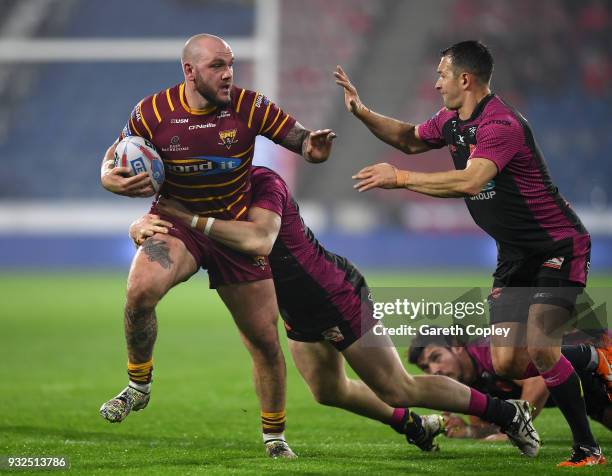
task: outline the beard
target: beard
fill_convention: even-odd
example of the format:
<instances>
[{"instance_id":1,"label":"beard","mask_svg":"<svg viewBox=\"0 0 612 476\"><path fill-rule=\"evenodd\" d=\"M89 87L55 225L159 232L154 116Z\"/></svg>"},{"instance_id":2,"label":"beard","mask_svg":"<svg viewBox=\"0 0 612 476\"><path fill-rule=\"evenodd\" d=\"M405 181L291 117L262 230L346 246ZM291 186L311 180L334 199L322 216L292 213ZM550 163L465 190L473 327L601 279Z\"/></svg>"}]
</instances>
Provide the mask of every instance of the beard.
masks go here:
<instances>
[{"instance_id":1,"label":"beard","mask_svg":"<svg viewBox=\"0 0 612 476\"><path fill-rule=\"evenodd\" d=\"M206 83L200 75L195 76L195 87L198 93L209 103L219 107L227 106L231 101L231 96L227 99L221 99L217 96L217 92L211 86Z\"/></svg>"}]
</instances>

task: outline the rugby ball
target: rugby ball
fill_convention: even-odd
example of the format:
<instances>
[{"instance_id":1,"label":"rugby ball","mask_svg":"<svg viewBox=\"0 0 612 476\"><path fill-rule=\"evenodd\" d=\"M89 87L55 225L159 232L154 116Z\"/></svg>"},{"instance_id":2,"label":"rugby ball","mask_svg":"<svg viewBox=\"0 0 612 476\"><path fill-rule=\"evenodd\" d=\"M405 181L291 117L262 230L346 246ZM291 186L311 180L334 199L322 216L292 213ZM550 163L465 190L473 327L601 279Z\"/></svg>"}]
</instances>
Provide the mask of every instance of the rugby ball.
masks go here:
<instances>
[{"instance_id":1,"label":"rugby ball","mask_svg":"<svg viewBox=\"0 0 612 476\"><path fill-rule=\"evenodd\" d=\"M159 191L165 179L164 164L159 154L151 142L139 136L128 136L119 142L115 150L114 159L115 167L128 167L131 171L131 175L136 175L143 172L148 173L155 192Z\"/></svg>"}]
</instances>

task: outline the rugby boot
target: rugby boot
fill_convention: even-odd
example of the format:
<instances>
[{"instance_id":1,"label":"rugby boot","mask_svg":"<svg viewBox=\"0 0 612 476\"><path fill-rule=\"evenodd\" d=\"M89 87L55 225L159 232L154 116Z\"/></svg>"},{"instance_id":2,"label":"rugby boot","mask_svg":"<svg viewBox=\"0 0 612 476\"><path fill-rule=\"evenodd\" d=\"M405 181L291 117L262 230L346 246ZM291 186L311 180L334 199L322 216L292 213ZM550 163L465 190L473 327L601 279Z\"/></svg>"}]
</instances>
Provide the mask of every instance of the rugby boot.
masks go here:
<instances>
[{"instance_id":1,"label":"rugby boot","mask_svg":"<svg viewBox=\"0 0 612 476\"><path fill-rule=\"evenodd\" d=\"M413 444L423 451L428 452L439 451L439 444L433 440L439 435L445 433L445 425L442 415L434 414L430 415L420 416L422 429L417 436L405 434L408 443Z\"/></svg>"},{"instance_id":2,"label":"rugby boot","mask_svg":"<svg viewBox=\"0 0 612 476\"><path fill-rule=\"evenodd\" d=\"M608 398L612 403L612 339L607 335L602 336L602 347L595 347L599 358L599 362L597 367L595 370L595 374L606 383Z\"/></svg>"},{"instance_id":3,"label":"rugby boot","mask_svg":"<svg viewBox=\"0 0 612 476\"><path fill-rule=\"evenodd\" d=\"M268 456L274 459L283 458L292 459L297 458L297 455L293 452L289 446L286 441L279 439L275 440L271 440L264 443L266 452Z\"/></svg>"},{"instance_id":4,"label":"rugby boot","mask_svg":"<svg viewBox=\"0 0 612 476\"><path fill-rule=\"evenodd\" d=\"M128 416L131 411L138 411L144 409L149 402L150 397L150 393L146 393L136 389L128 385L125 389L120 392L117 396L103 404L100 409L100 413L103 418L112 423L118 423L122 421Z\"/></svg>"},{"instance_id":5,"label":"rugby boot","mask_svg":"<svg viewBox=\"0 0 612 476\"><path fill-rule=\"evenodd\" d=\"M601 449L598 447L591 447L583 445L575 445L572 449L571 457L566 461L562 462L557 465L559 467L579 467L601 465L606 465L606 459L603 455Z\"/></svg>"},{"instance_id":6,"label":"rugby boot","mask_svg":"<svg viewBox=\"0 0 612 476\"><path fill-rule=\"evenodd\" d=\"M527 401L521 400L506 400L516 407L516 413L511 423L506 427L501 429L509 438L510 442L520 450L521 454L530 457L534 457L538 454L541 444L539 436L533 424L531 413L530 405Z\"/></svg>"}]
</instances>

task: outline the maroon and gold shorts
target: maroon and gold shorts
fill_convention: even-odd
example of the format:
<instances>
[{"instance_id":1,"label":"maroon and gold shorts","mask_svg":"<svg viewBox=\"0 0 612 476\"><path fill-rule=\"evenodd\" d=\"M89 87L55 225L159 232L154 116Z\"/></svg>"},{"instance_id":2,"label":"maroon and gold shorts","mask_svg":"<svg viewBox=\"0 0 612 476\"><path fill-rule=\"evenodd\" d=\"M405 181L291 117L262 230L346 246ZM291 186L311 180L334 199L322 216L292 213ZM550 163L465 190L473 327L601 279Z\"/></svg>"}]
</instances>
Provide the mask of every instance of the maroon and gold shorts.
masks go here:
<instances>
[{"instance_id":1,"label":"maroon and gold shorts","mask_svg":"<svg viewBox=\"0 0 612 476\"><path fill-rule=\"evenodd\" d=\"M210 288L215 290L218 286L270 279L273 277L267 256L251 256L231 249L199 232L175 218L159 214L153 206L150 213L157 214L163 219L172 223L173 227L169 230L169 234L181 240L195 260L198 266L208 271Z\"/></svg>"}]
</instances>

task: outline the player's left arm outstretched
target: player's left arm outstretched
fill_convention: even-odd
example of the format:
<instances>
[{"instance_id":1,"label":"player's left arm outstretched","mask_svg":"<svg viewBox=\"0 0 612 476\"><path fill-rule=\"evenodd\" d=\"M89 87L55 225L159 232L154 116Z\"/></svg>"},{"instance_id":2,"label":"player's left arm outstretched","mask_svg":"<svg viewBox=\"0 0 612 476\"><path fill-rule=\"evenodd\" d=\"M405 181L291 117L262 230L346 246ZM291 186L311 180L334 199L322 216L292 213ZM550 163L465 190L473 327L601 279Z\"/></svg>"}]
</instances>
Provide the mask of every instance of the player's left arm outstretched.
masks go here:
<instances>
[{"instance_id":1,"label":"player's left arm outstretched","mask_svg":"<svg viewBox=\"0 0 612 476\"><path fill-rule=\"evenodd\" d=\"M365 125L377 138L407 154L418 154L429 150L433 147L419 136L417 125L380 114L365 106L360 98L356 87L351 81L347 73L338 65L334 73L336 84L343 88L344 94L344 100L347 111L351 113Z\"/></svg>"},{"instance_id":2,"label":"player's left arm outstretched","mask_svg":"<svg viewBox=\"0 0 612 476\"><path fill-rule=\"evenodd\" d=\"M381 163L366 167L352 177L357 181L354 188L361 192L376 188L404 188L430 196L448 198L474 196L481 192L485 184L495 177L516 152L521 143L515 140L516 133L520 133L516 124L499 130L492 122L479 128L477 133L478 145L476 152L468 161L465 169L433 173L425 173L399 169L388 163ZM442 133L441 122L449 112L443 108L431 119L420 125L405 122L376 113L363 104L356 88L345 71L339 65L334 73L336 84L343 88L345 105L348 110L366 125L375 136L390 145L408 154L417 154L446 145L446 139ZM496 159L477 155L484 150L494 150L504 150L503 154L496 154Z\"/></svg>"},{"instance_id":3,"label":"player's left arm outstretched","mask_svg":"<svg viewBox=\"0 0 612 476\"><path fill-rule=\"evenodd\" d=\"M474 416L469 416L467 421L460 415L452 413L443 413L446 431L445 435L449 438L459 438L482 439L493 441L507 440L507 436L499 431L499 427Z\"/></svg>"},{"instance_id":4,"label":"player's left arm outstretched","mask_svg":"<svg viewBox=\"0 0 612 476\"><path fill-rule=\"evenodd\" d=\"M295 124L280 143L280 145L293 152L302 155L306 161L313 163L318 163L326 161L331 153L333 140L336 138L336 134L330 129L310 131L305 128L297 121Z\"/></svg>"},{"instance_id":5,"label":"player's left arm outstretched","mask_svg":"<svg viewBox=\"0 0 612 476\"><path fill-rule=\"evenodd\" d=\"M476 195L481 191L485 184L497 175L498 170L494 162L487 159L475 158L469 160L466 168L462 170L452 170L443 172L427 173L404 170L399 169L389 163L381 163L363 168L351 178L358 181L353 187L361 192L377 188L391 189L396 188L404 188L424 194L436 197L463 197Z\"/></svg>"}]
</instances>

